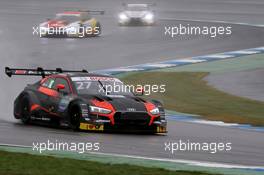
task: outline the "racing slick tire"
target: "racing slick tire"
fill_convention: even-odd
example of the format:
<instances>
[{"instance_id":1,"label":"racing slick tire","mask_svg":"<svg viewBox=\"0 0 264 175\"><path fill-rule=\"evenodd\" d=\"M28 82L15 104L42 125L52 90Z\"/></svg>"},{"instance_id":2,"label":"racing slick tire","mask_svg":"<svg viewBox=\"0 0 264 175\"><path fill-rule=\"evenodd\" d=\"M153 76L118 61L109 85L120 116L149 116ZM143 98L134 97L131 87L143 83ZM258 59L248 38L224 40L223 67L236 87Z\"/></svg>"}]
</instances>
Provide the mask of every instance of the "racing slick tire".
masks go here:
<instances>
[{"instance_id":1,"label":"racing slick tire","mask_svg":"<svg viewBox=\"0 0 264 175\"><path fill-rule=\"evenodd\" d=\"M81 113L80 109L77 105L73 105L70 107L69 114L69 125L72 130L77 131L81 129L79 129L80 127L80 123Z\"/></svg>"},{"instance_id":2,"label":"racing slick tire","mask_svg":"<svg viewBox=\"0 0 264 175\"><path fill-rule=\"evenodd\" d=\"M28 97L26 96L24 96L21 101L21 120L23 124L29 124L31 120L30 103L30 101Z\"/></svg>"}]
</instances>

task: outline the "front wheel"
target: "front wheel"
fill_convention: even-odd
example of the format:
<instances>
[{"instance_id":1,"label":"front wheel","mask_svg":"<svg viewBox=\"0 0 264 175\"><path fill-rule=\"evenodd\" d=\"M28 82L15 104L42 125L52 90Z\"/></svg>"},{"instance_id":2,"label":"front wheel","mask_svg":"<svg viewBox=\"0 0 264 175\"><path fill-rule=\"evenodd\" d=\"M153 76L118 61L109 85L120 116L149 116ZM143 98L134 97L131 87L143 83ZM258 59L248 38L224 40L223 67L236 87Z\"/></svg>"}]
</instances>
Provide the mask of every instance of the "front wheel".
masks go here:
<instances>
[{"instance_id":1,"label":"front wheel","mask_svg":"<svg viewBox=\"0 0 264 175\"><path fill-rule=\"evenodd\" d=\"M81 113L79 108L77 107L72 107L70 111L70 128L74 130L74 131L78 131L80 126L80 121Z\"/></svg>"},{"instance_id":2,"label":"front wheel","mask_svg":"<svg viewBox=\"0 0 264 175\"><path fill-rule=\"evenodd\" d=\"M25 124L29 124L30 122L30 114L31 116L30 111L30 103L28 98L27 97L23 97L21 105L21 121Z\"/></svg>"}]
</instances>

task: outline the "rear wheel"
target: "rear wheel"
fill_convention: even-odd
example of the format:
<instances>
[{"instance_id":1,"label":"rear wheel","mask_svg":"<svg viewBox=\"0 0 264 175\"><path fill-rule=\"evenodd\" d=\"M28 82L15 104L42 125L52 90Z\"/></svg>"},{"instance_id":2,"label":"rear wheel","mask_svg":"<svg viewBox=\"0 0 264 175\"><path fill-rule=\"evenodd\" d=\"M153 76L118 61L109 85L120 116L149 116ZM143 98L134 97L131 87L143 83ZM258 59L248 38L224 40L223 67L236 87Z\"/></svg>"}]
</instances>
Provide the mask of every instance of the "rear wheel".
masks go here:
<instances>
[{"instance_id":1,"label":"rear wheel","mask_svg":"<svg viewBox=\"0 0 264 175\"><path fill-rule=\"evenodd\" d=\"M71 129L76 130L74 131L78 131L80 126L80 121L81 113L79 107L73 106L70 111L70 125Z\"/></svg>"},{"instance_id":2,"label":"rear wheel","mask_svg":"<svg viewBox=\"0 0 264 175\"><path fill-rule=\"evenodd\" d=\"M21 121L25 124L29 124L30 122L30 114L31 116L30 111L30 102L28 98L27 97L23 97L21 105Z\"/></svg>"}]
</instances>

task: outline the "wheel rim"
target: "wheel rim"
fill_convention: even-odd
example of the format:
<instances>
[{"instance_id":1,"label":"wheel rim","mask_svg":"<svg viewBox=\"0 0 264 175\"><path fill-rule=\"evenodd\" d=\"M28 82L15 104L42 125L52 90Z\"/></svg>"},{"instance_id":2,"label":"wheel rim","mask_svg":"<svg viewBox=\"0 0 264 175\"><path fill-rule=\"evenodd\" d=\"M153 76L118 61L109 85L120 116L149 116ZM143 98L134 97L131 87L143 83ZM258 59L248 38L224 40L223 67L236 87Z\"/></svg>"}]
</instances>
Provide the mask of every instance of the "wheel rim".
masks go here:
<instances>
[{"instance_id":1,"label":"wheel rim","mask_svg":"<svg viewBox=\"0 0 264 175\"><path fill-rule=\"evenodd\" d=\"M71 123L74 129L78 129L79 128L80 120L80 116L79 112L75 111L76 112L73 112L71 119Z\"/></svg>"}]
</instances>

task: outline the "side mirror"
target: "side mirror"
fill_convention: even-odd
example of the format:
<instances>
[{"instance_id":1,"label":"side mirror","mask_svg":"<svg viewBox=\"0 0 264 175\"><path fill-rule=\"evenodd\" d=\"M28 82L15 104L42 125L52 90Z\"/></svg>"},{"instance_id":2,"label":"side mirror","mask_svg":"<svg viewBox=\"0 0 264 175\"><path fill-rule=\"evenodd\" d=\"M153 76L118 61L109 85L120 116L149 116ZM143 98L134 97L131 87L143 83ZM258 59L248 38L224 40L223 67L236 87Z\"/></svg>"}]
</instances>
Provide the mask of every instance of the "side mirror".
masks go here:
<instances>
[{"instance_id":1,"label":"side mirror","mask_svg":"<svg viewBox=\"0 0 264 175\"><path fill-rule=\"evenodd\" d=\"M137 96L143 96L144 94L144 88L138 88L136 89L134 94Z\"/></svg>"},{"instance_id":2,"label":"side mirror","mask_svg":"<svg viewBox=\"0 0 264 175\"><path fill-rule=\"evenodd\" d=\"M57 91L59 91L65 89L65 85L61 84L58 84L56 87Z\"/></svg>"}]
</instances>

